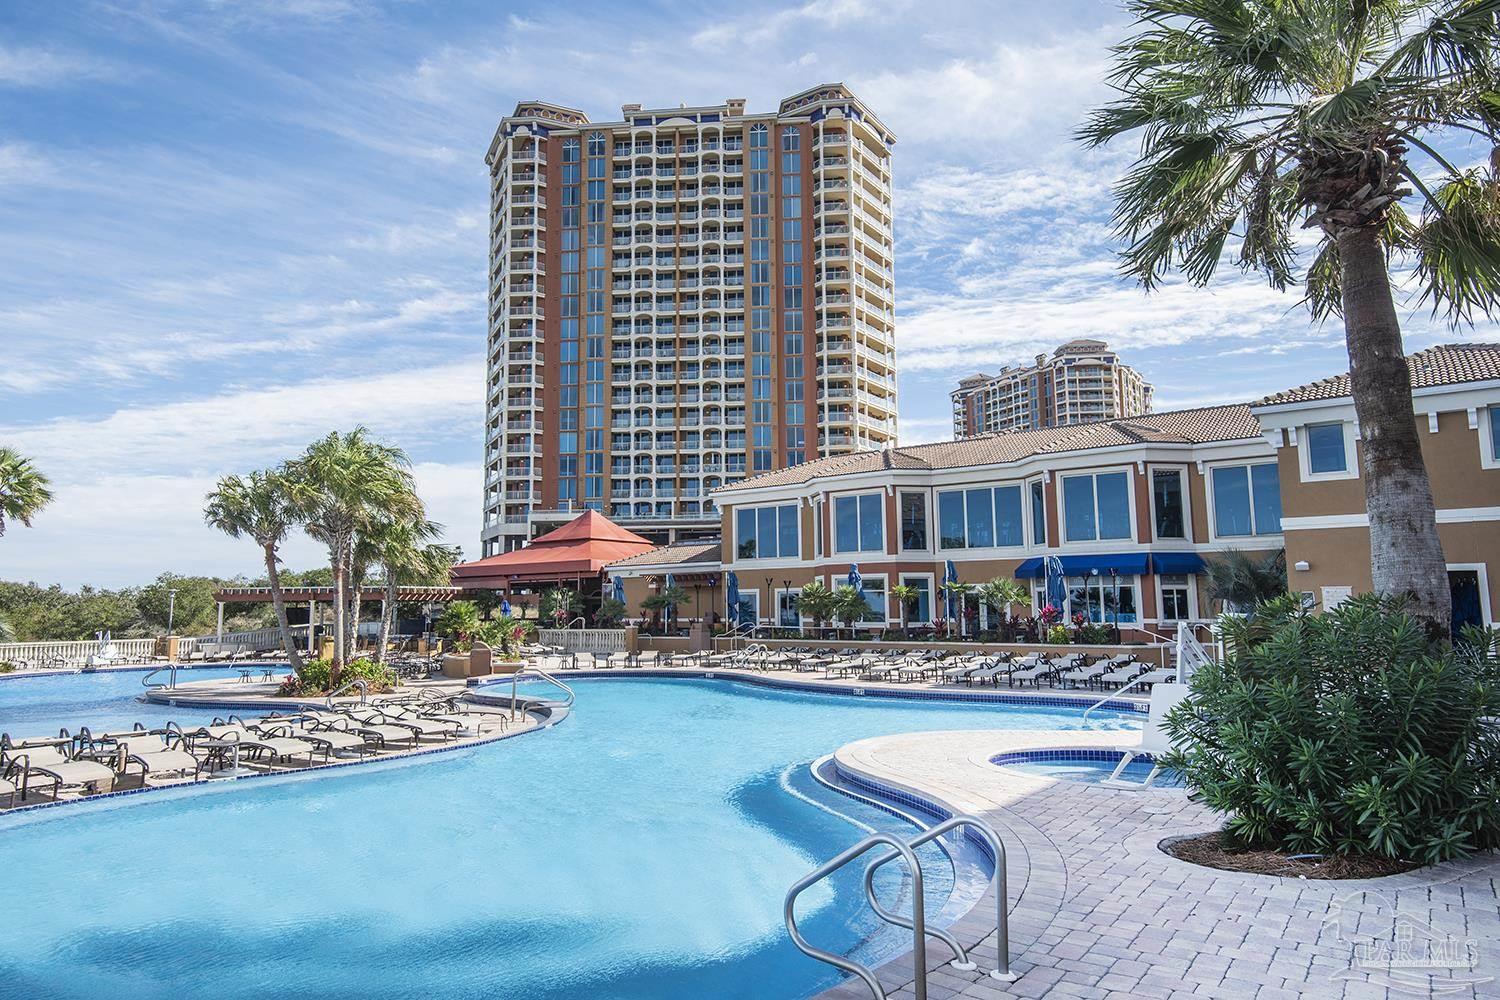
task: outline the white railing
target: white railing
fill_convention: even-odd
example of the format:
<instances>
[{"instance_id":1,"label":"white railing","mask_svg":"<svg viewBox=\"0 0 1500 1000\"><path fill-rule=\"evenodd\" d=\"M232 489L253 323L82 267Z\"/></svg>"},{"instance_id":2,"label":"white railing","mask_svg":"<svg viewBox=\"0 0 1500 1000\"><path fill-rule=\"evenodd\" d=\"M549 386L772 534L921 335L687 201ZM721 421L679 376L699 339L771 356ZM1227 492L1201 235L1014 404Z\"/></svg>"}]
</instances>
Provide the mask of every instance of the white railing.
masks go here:
<instances>
[{"instance_id":1,"label":"white railing","mask_svg":"<svg viewBox=\"0 0 1500 1000\"><path fill-rule=\"evenodd\" d=\"M270 628L182 638L179 644L180 655L199 648L234 647L241 649L259 650L280 649L282 645L280 628ZM305 647L308 625L293 625L290 629L299 646Z\"/></svg>"},{"instance_id":2,"label":"white railing","mask_svg":"<svg viewBox=\"0 0 1500 1000\"><path fill-rule=\"evenodd\" d=\"M145 662L151 660L154 653L156 640L151 638L113 640L103 645L97 640L14 643L0 644L0 663L10 662L19 668L26 669L81 667L93 662Z\"/></svg>"},{"instance_id":3,"label":"white railing","mask_svg":"<svg viewBox=\"0 0 1500 1000\"><path fill-rule=\"evenodd\" d=\"M544 645L557 647L570 652L611 653L625 651L625 629L540 629L538 633L538 641Z\"/></svg>"}]
</instances>

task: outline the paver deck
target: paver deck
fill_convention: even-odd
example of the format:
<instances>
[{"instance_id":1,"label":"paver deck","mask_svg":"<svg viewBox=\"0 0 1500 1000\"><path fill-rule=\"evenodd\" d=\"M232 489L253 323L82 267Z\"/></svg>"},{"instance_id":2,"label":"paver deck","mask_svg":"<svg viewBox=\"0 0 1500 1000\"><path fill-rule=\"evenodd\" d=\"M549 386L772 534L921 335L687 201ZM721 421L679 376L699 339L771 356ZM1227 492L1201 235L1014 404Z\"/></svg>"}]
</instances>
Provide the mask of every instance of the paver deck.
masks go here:
<instances>
[{"instance_id":1,"label":"paver deck","mask_svg":"<svg viewBox=\"0 0 1500 1000\"><path fill-rule=\"evenodd\" d=\"M929 946L930 999L1015 997L1162 998L1500 997L1500 857L1490 854L1386 878L1355 881L1300 880L1210 870L1175 859L1158 849L1165 838L1216 829L1219 818L1178 790L1129 791L1025 775L989 764L990 758L1009 749L1117 744L1121 734L1038 732L956 732L899 735L856 742L837 751L839 768L982 816L996 826L1011 853L1012 967L1021 977L1010 984L945 967L946 948ZM909 955L879 970L893 997L912 998ZM1423 950L1430 941L1436 957L1415 968L1392 968L1383 961L1392 947ZM961 940L977 940L991 907L982 902L962 925ZM851 1000L870 996L862 984L848 983L822 994L820 1000ZM993 933L977 951L981 970L994 969Z\"/></svg>"}]
</instances>

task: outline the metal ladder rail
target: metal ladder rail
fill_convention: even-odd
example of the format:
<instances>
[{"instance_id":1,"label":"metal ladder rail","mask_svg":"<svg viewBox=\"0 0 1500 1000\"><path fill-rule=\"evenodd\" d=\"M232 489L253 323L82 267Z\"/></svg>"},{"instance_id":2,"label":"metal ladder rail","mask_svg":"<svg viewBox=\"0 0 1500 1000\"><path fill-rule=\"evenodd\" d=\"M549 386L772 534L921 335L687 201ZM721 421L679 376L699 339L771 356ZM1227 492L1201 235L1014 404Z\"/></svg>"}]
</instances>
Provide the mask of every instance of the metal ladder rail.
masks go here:
<instances>
[{"instance_id":1,"label":"metal ladder rail","mask_svg":"<svg viewBox=\"0 0 1500 1000\"><path fill-rule=\"evenodd\" d=\"M1008 921L1008 888L1006 855L1003 843L994 828L979 817L962 813L939 823L905 842L914 849L960 827L966 826L976 830L989 846L994 856L994 871L991 881L991 889L996 901L997 968L988 974L994 979L1013 983L1018 977L1010 968ZM866 870L864 883L867 897L873 910L887 922L910 929L915 929L904 917L885 909L876 897L874 883L875 871L900 856L894 852L874 860ZM946 930L934 927L926 929L926 933L944 942L956 954L951 966L960 971L973 971L977 966L957 938Z\"/></svg>"},{"instance_id":2,"label":"metal ladder rail","mask_svg":"<svg viewBox=\"0 0 1500 1000\"><path fill-rule=\"evenodd\" d=\"M336 690L329 693L325 699L325 706L330 710L335 709L334 698L351 688L357 688L360 693L359 704L366 704L369 685L367 681L358 677L341 686Z\"/></svg>"},{"instance_id":3,"label":"metal ladder rail","mask_svg":"<svg viewBox=\"0 0 1500 1000\"><path fill-rule=\"evenodd\" d=\"M862 979L877 1000L887 1000L887 994L870 968L843 956L816 947L806 940L797 926L794 911L796 899L805 890L866 853L873 847L884 845L894 852L887 860L901 856L911 873L913 890L912 919L908 926L913 929L913 956L915 1000L927 1000L925 938L927 933L925 916L921 867L913 849L904 841L892 834L876 833L865 838L797 881L787 892L784 903L784 920L793 943L804 954Z\"/></svg>"},{"instance_id":4,"label":"metal ladder rail","mask_svg":"<svg viewBox=\"0 0 1500 1000\"><path fill-rule=\"evenodd\" d=\"M169 671L169 679L165 687L169 689L175 689L176 685L178 664L172 663L155 668L142 677L143 686L149 688L162 688L161 684L152 685L149 680L162 671Z\"/></svg>"}]
</instances>

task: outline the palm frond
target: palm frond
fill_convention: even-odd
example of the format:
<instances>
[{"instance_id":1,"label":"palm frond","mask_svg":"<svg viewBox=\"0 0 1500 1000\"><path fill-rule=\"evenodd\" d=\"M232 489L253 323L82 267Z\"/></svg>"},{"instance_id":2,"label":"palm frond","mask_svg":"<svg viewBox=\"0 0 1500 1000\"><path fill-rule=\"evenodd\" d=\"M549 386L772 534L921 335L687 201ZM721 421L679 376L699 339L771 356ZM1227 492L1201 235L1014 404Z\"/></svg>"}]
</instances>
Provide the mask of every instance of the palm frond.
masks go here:
<instances>
[{"instance_id":1,"label":"palm frond","mask_svg":"<svg viewBox=\"0 0 1500 1000\"><path fill-rule=\"evenodd\" d=\"M1376 73L1431 79L1487 81L1494 83L1500 49L1500 0L1459 0L1430 18L1421 30L1414 33L1395 49L1379 68Z\"/></svg>"},{"instance_id":2,"label":"palm frond","mask_svg":"<svg viewBox=\"0 0 1500 1000\"><path fill-rule=\"evenodd\" d=\"M1476 312L1492 318L1500 312L1500 189L1477 170L1468 171L1437 188L1433 193L1436 204L1428 208L1415 235L1418 276L1423 285L1421 302L1430 303L1434 314L1444 313L1451 324L1472 323Z\"/></svg>"}]
</instances>

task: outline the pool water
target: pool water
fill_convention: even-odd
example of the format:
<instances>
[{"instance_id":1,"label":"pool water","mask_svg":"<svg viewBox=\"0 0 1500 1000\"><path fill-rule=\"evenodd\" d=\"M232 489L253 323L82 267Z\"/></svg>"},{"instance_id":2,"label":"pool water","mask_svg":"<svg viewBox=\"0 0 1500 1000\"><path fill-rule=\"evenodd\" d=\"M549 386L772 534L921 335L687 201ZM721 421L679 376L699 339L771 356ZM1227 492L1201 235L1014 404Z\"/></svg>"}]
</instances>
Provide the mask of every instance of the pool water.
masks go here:
<instances>
[{"instance_id":1,"label":"pool water","mask_svg":"<svg viewBox=\"0 0 1500 1000\"><path fill-rule=\"evenodd\" d=\"M1006 769L1033 776L1069 781L1096 784L1108 780L1118 764L1118 757L1109 761L1082 759L1057 759L1008 762L1000 765ZM1121 780L1143 784L1154 767L1152 761L1136 758L1126 765L1120 776ZM1152 788L1179 788L1185 786L1180 772L1163 770L1152 784Z\"/></svg>"},{"instance_id":2,"label":"pool water","mask_svg":"<svg viewBox=\"0 0 1500 1000\"><path fill-rule=\"evenodd\" d=\"M704 679L577 679L573 715L544 732L406 763L349 768L336 777L270 779L45 811L34 822L0 816L0 863L6 872L6 932L0 936L0 995L9 997L474 998L666 1000L805 997L839 981L839 973L796 952L782 924L781 901L789 884L875 827L909 830L895 818L817 785L807 776L807 763L854 739L895 732L985 728L1081 728L1081 710L873 699L795 693ZM804 894L798 913L805 936L822 946L876 960L904 950L910 938L877 929L862 902L858 865ZM895 864L881 873L887 900L900 888ZM945 894L953 883L932 863L933 893ZM1096 720L1124 729L1136 725L1101 711Z\"/></svg>"},{"instance_id":3,"label":"pool water","mask_svg":"<svg viewBox=\"0 0 1500 1000\"><path fill-rule=\"evenodd\" d=\"M61 727L75 733L85 725L95 732L128 729L138 721L153 729L170 721L207 723L225 711L195 709L141 702L147 671L117 670L0 679L0 730L15 738L56 736ZM241 667L178 667L178 684L199 680L238 678ZM165 671L156 674L151 683L166 683L168 675ZM251 677L258 682L263 668L257 664ZM273 667L278 677L290 671L286 666Z\"/></svg>"}]
</instances>

